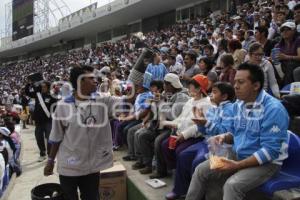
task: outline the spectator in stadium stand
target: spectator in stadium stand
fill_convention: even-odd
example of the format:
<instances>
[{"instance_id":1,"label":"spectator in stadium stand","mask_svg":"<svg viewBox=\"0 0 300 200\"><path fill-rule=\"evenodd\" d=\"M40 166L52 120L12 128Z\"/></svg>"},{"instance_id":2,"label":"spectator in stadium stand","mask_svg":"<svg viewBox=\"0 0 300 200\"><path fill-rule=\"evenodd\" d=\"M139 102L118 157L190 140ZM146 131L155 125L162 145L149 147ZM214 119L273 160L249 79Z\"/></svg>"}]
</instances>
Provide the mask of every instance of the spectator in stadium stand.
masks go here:
<instances>
[{"instance_id":1,"label":"spectator in stadium stand","mask_svg":"<svg viewBox=\"0 0 300 200\"><path fill-rule=\"evenodd\" d=\"M213 63L212 62L209 58L205 57L201 57L203 58L200 58L199 62L200 74L205 75L203 76L207 76L210 71L211 71L213 67Z\"/></svg>"},{"instance_id":2,"label":"spectator in stadium stand","mask_svg":"<svg viewBox=\"0 0 300 200\"><path fill-rule=\"evenodd\" d=\"M163 81L153 81L150 83L150 87L151 93L155 96L153 97L155 98L147 100L150 102L151 106L151 110L145 118L143 118L142 126L140 129L136 130L129 130L129 132L132 131L136 131L132 134L134 134L134 144L131 144L135 146L134 147L138 160L132 166L133 171L134 170L138 170L142 174L148 174L152 173L153 168L152 165L152 160L153 152L151 156L147 157L143 157L141 153L141 149L144 146L140 146L139 142L139 138L141 134L145 134L147 131L149 134L159 128L159 121L160 115L158 107L160 103L160 102L164 102L161 95L163 91Z\"/></svg>"},{"instance_id":3,"label":"spectator in stadium stand","mask_svg":"<svg viewBox=\"0 0 300 200\"><path fill-rule=\"evenodd\" d=\"M176 62L178 62L183 65L184 63L183 58L180 52L179 53L179 49L176 47L172 47L174 48L171 48L170 54L172 55L176 55Z\"/></svg>"},{"instance_id":4,"label":"spectator in stadium stand","mask_svg":"<svg viewBox=\"0 0 300 200\"><path fill-rule=\"evenodd\" d=\"M226 82L228 82L232 85L234 85L234 80L236 72L236 71L233 67L234 63L234 60L231 54L225 54L221 57L220 61L220 65L222 70L221 73L219 77L219 81Z\"/></svg>"},{"instance_id":5,"label":"spectator in stadium stand","mask_svg":"<svg viewBox=\"0 0 300 200\"><path fill-rule=\"evenodd\" d=\"M233 86L228 83L222 82L216 82L212 87L212 92L210 96L210 101L218 107L213 107L207 111L207 115L203 115L202 111L197 109L193 109L193 113L195 118L200 120L195 121L193 120L197 124L196 127L192 127L191 130L198 129L198 132L194 131L195 135L201 135L198 137L203 139L198 142L188 147L177 156L176 157L176 172L174 186L173 190L166 195L166 199L171 200L179 199L182 195L186 194L189 186L192 174L198 164L206 160L205 155L208 152L207 147L207 141L203 137L209 138L208 137L226 132L230 132L231 125L230 116L233 116L232 112L233 104L235 100L235 94ZM228 116L229 118L225 117Z\"/></svg>"},{"instance_id":6,"label":"spectator in stadium stand","mask_svg":"<svg viewBox=\"0 0 300 200\"><path fill-rule=\"evenodd\" d=\"M285 13L286 19L286 20L291 21L289 20L293 20L293 14L292 9L290 10L288 5L284 4L286 5L282 5L281 10Z\"/></svg>"},{"instance_id":7,"label":"spectator in stadium stand","mask_svg":"<svg viewBox=\"0 0 300 200\"><path fill-rule=\"evenodd\" d=\"M244 63L237 68L237 73L235 77L235 90L238 101L233 105L233 112L238 116L247 116L246 118L240 117L232 119L232 133L226 133L210 138L211 144L233 144L232 150L235 155L225 158L219 157L221 165L214 169L210 168L210 160L206 160L197 166L193 175L186 198L186 200L193 200L205 198L212 199L212 194L216 199L216 196L225 200L230 200L234 199L241 200L245 198L248 191L262 184L274 175L280 170L283 160L287 158L288 138L287 130L289 123L289 118L285 109L278 100L269 95L263 90L264 80L264 74L260 66ZM252 137L243 137L246 134ZM261 107L263 107L264 112L261 112ZM261 116L259 118L252 116Z\"/></svg>"},{"instance_id":8,"label":"spectator in stadium stand","mask_svg":"<svg viewBox=\"0 0 300 200\"><path fill-rule=\"evenodd\" d=\"M136 150L134 144L134 133L139 129L142 127L142 122L143 118L145 118L149 112L151 107L150 100L154 98L153 94L151 93L150 88L151 76L150 78L146 78L147 74L145 72L143 83L140 85L135 85L136 87L137 96L134 103L134 113L131 114L123 118L120 118L120 121L124 122L129 121L139 121L134 123L134 125L125 127L124 129L128 129L126 133L125 130L122 130L124 135L123 136L127 142L128 148L128 154L122 158L125 161L136 161L137 159Z\"/></svg>"},{"instance_id":9,"label":"spectator in stadium stand","mask_svg":"<svg viewBox=\"0 0 300 200\"><path fill-rule=\"evenodd\" d=\"M251 27L252 30L259 26L260 16L259 12L256 12L256 10L253 14L254 18L253 25L254 25L252 29Z\"/></svg>"},{"instance_id":10,"label":"spectator in stadium stand","mask_svg":"<svg viewBox=\"0 0 300 200\"><path fill-rule=\"evenodd\" d=\"M224 32L225 34L225 39L229 41L234 39L234 37L233 32L231 28L226 28Z\"/></svg>"},{"instance_id":11,"label":"spectator in stadium stand","mask_svg":"<svg viewBox=\"0 0 300 200\"><path fill-rule=\"evenodd\" d=\"M267 38L269 33L268 30L268 28L261 26L255 28L255 36L256 42L258 42L262 45L264 52L264 56L269 57L270 57L272 49L273 49L275 45L273 41L272 41Z\"/></svg>"},{"instance_id":12,"label":"spectator in stadium stand","mask_svg":"<svg viewBox=\"0 0 300 200\"><path fill-rule=\"evenodd\" d=\"M208 58L212 65L216 64L215 63L214 48L211 44L209 44L203 47L204 55L207 59Z\"/></svg>"},{"instance_id":13,"label":"spectator in stadium stand","mask_svg":"<svg viewBox=\"0 0 300 200\"><path fill-rule=\"evenodd\" d=\"M280 97L279 87L277 81L275 77L275 74L273 66L268 60L264 58L264 54L262 46L260 43L254 42L256 43L251 44L250 48L249 49L249 63L257 65L261 67L264 73L264 79L265 77L264 83L264 87L263 85L264 90L268 92L274 96L279 99Z\"/></svg>"},{"instance_id":14,"label":"spectator in stadium stand","mask_svg":"<svg viewBox=\"0 0 300 200\"><path fill-rule=\"evenodd\" d=\"M202 42L195 38L194 40L189 40L192 41L193 41L191 45L192 45L192 50L195 51L196 54L198 55L202 55L204 54L203 49L203 48L206 44L204 45ZM208 39L207 42L208 44Z\"/></svg>"},{"instance_id":15,"label":"spectator in stadium stand","mask_svg":"<svg viewBox=\"0 0 300 200\"><path fill-rule=\"evenodd\" d=\"M240 64L244 62L246 54L247 54L247 51L244 49L242 49L242 45L241 45L240 41L239 41L235 39L234 40L230 40L228 44L228 48L229 54L230 52L233 56L234 60L234 68L235 68L240 65Z\"/></svg>"},{"instance_id":16,"label":"spectator in stadium stand","mask_svg":"<svg viewBox=\"0 0 300 200\"><path fill-rule=\"evenodd\" d=\"M105 97L99 97L93 98L93 94L96 90L97 86L96 76L93 72L94 68L87 66L72 68L70 74L70 81L74 89L74 94L59 102L55 111L54 116L52 129L49 140L51 144L51 151L46 165L44 169L44 176L52 175L56 157L57 155L57 171L59 175L60 184L67 199L74 200L78 199L78 187L80 192L80 196L82 200L100 200L99 193L99 183L100 171L113 166L112 143L111 131L108 118L113 116L114 105L120 104L123 101L122 98L109 96ZM104 105L105 107L99 105Z\"/></svg>"},{"instance_id":17,"label":"spectator in stadium stand","mask_svg":"<svg viewBox=\"0 0 300 200\"><path fill-rule=\"evenodd\" d=\"M210 44L208 39L204 36L202 36L202 38L198 43L196 47L197 48L199 48L199 52L198 53L196 52L198 56L204 56L204 48L205 46Z\"/></svg>"},{"instance_id":18,"label":"spectator in stadium stand","mask_svg":"<svg viewBox=\"0 0 300 200\"><path fill-rule=\"evenodd\" d=\"M264 16L260 19L259 26L257 27L263 27L269 29L270 27L270 19L268 17ZM269 33L268 34L269 36Z\"/></svg>"},{"instance_id":19,"label":"spectator in stadium stand","mask_svg":"<svg viewBox=\"0 0 300 200\"><path fill-rule=\"evenodd\" d=\"M280 28L280 30L282 37L281 41L274 47L279 48L280 48L280 52L278 56L278 57L281 62L282 67L284 74L285 72L284 80L284 84L286 85L291 83L294 81L293 74L295 68L300 66L300 37L297 36L296 30L296 26L294 22L285 22Z\"/></svg>"},{"instance_id":20,"label":"spectator in stadium stand","mask_svg":"<svg viewBox=\"0 0 300 200\"><path fill-rule=\"evenodd\" d=\"M147 163L146 166L151 166L153 155L154 154L157 161L156 172L151 175L150 178L159 178L166 177L167 173L165 164L163 156L161 153L161 144L164 139L168 138L171 132L171 129L164 128L166 129L159 129L152 131L151 130L144 132L139 135L139 141L141 154L143 158L147 159ZM164 82L164 86L165 102L161 107L160 105L161 110L160 114L164 119L169 120L173 120L181 114L183 106L188 100L189 98L187 91L183 86L180 81L178 75L170 73L165 76ZM154 153L153 150L153 142L154 144Z\"/></svg>"},{"instance_id":21,"label":"spectator in stadium stand","mask_svg":"<svg viewBox=\"0 0 300 200\"><path fill-rule=\"evenodd\" d=\"M246 31L245 35L245 39L242 43L242 48L246 50L247 52L248 50L250 45L254 42L255 42L254 34L252 30L247 30L249 31Z\"/></svg>"},{"instance_id":22,"label":"spectator in stadium stand","mask_svg":"<svg viewBox=\"0 0 300 200\"><path fill-rule=\"evenodd\" d=\"M192 80L192 77L201 72L201 71L198 65L196 64L197 56L196 52L192 50L189 51L185 53L184 63L185 71L183 75L183 76L180 77L180 79L184 87L188 85L188 82Z\"/></svg>"},{"instance_id":23,"label":"spectator in stadium stand","mask_svg":"<svg viewBox=\"0 0 300 200\"><path fill-rule=\"evenodd\" d=\"M300 33L300 3L298 3L298 4L294 6L294 20L296 25L296 29L299 37Z\"/></svg>"},{"instance_id":24,"label":"spectator in stadium stand","mask_svg":"<svg viewBox=\"0 0 300 200\"><path fill-rule=\"evenodd\" d=\"M275 18L272 24L271 25L272 29L271 29L268 31L272 34L269 37L271 36L271 39L274 39L276 41L280 40L281 37L280 32L280 27L285 21L285 13L282 11L278 10L277 12L276 10L274 16Z\"/></svg>"},{"instance_id":25,"label":"spectator in stadium stand","mask_svg":"<svg viewBox=\"0 0 300 200\"><path fill-rule=\"evenodd\" d=\"M50 95L50 83L45 81L37 84L28 79L28 83L25 88L26 95L30 97L35 99L35 106L33 114L33 118L35 122L35 136L38 147L40 152L40 156L37 162L42 162L50 152L50 145L48 141L51 130L52 122L51 111L54 111L54 106L57 100ZM45 138L47 142L45 148Z\"/></svg>"},{"instance_id":26,"label":"spectator in stadium stand","mask_svg":"<svg viewBox=\"0 0 300 200\"><path fill-rule=\"evenodd\" d=\"M216 61L216 67L219 68L220 66L220 62L222 55L226 54L227 52L227 40L223 39L222 39L218 41L218 51L216 55L217 60ZM216 71L218 72L217 69Z\"/></svg>"},{"instance_id":27,"label":"spectator in stadium stand","mask_svg":"<svg viewBox=\"0 0 300 200\"><path fill-rule=\"evenodd\" d=\"M205 115L208 109L212 108L212 104L209 97L207 96L208 80L206 76L198 74L194 76L192 81L188 85L189 90L189 94L191 98L184 104L183 109L180 115L172 121L163 121L164 124L168 123L172 124L176 131L173 133L176 138L177 143L175 149L169 149L169 138L167 138L162 142L161 147L164 160L168 169L172 169L176 168L176 157L178 157L179 153L191 145L196 143L202 140L197 133L197 127L192 120L193 116L192 113L195 108L201 109Z\"/></svg>"},{"instance_id":28,"label":"spectator in stadium stand","mask_svg":"<svg viewBox=\"0 0 300 200\"><path fill-rule=\"evenodd\" d=\"M163 80L165 76L168 72L166 66L162 63L161 62L160 52L158 51L156 51L155 56L152 63L149 64L146 69L146 72L149 72L152 76L152 80Z\"/></svg>"},{"instance_id":29,"label":"spectator in stadium stand","mask_svg":"<svg viewBox=\"0 0 300 200\"><path fill-rule=\"evenodd\" d=\"M168 57L169 66L170 66L168 70L170 73L174 73L180 76L184 74L185 69L183 65L180 63L176 61L176 55L174 55L170 54Z\"/></svg>"},{"instance_id":30,"label":"spectator in stadium stand","mask_svg":"<svg viewBox=\"0 0 300 200\"><path fill-rule=\"evenodd\" d=\"M23 109L23 113L28 116L29 114L29 109L28 105L29 103L29 99L26 95L25 92L25 88L22 88L20 92L20 102L21 104ZM23 129L26 129L26 121L28 120L22 120L23 125Z\"/></svg>"},{"instance_id":31,"label":"spectator in stadium stand","mask_svg":"<svg viewBox=\"0 0 300 200\"><path fill-rule=\"evenodd\" d=\"M245 33L244 29L239 29L241 30L238 30L236 35L238 40L242 43L245 39Z\"/></svg>"}]
</instances>

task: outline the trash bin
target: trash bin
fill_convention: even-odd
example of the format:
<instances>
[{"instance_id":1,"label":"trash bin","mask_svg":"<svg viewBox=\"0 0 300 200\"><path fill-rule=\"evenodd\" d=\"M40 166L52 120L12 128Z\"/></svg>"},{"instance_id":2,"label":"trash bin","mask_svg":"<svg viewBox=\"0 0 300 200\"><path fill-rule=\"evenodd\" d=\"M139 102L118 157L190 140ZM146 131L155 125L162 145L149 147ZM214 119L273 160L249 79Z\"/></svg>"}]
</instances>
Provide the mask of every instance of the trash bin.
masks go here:
<instances>
[{"instance_id":1,"label":"trash bin","mask_svg":"<svg viewBox=\"0 0 300 200\"><path fill-rule=\"evenodd\" d=\"M65 200L60 184L54 183L47 183L45 184L39 185L35 187L31 190L31 199L34 200Z\"/></svg>"}]
</instances>

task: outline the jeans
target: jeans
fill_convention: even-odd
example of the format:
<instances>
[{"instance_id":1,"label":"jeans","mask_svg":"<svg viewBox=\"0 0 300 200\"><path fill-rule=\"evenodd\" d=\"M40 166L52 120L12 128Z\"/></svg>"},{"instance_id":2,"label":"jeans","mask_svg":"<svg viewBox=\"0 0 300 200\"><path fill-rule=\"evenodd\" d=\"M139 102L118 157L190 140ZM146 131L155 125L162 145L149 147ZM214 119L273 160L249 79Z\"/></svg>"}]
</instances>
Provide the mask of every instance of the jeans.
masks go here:
<instances>
[{"instance_id":1,"label":"jeans","mask_svg":"<svg viewBox=\"0 0 300 200\"><path fill-rule=\"evenodd\" d=\"M179 153L178 157L176 161L176 172L174 185L173 192L180 196L186 194L188 190L193 173L198 164L201 163L206 160L205 156L208 152L207 145L204 141L202 141L190 146L186 149Z\"/></svg>"},{"instance_id":2,"label":"jeans","mask_svg":"<svg viewBox=\"0 0 300 200\"><path fill-rule=\"evenodd\" d=\"M50 151L50 143L49 145L48 141L52 126L52 121L45 121L47 122L37 123L36 122L35 135L35 136L40 153L40 156L46 156L46 150L47 150L47 155L49 155ZM47 141L47 149L46 149L45 144L45 137Z\"/></svg>"},{"instance_id":3,"label":"jeans","mask_svg":"<svg viewBox=\"0 0 300 200\"><path fill-rule=\"evenodd\" d=\"M141 123L139 124L138 124L132 127L128 130L127 137L128 153L129 156L136 157L137 149L135 147L137 146L135 145L137 141L136 140L136 135L138 130L141 129L142 125Z\"/></svg>"},{"instance_id":4,"label":"jeans","mask_svg":"<svg viewBox=\"0 0 300 200\"><path fill-rule=\"evenodd\" d=\"M253 167L246 168L235 172L233 171L226 171L220 172L215 170L211 170L209 160L207 160L200 164L196 169L193 175L192 180L185 200L195 200L204 198L212 200L218 199L229 200L241 200L245 199L246 193L251 190L254 189L265 182L274 175L280 170L280 166L271 163Z\"/></svg>"},{"instance_id":5,"label":"jeans","mask_svg":"<svg viewBox=\"0 0 300 200\"><path fill-rule=\"evenodd\" d=\"M64 193L65 198L68 200L78 200L78 195L77 188L79 188L80 192L80 199L83 200L100 200L99 189L100 173L93 173L95 174L90 174L88 175L75 177L65 176L60 175L59 178L62 189Z\"/></svg>"}]
</instances>

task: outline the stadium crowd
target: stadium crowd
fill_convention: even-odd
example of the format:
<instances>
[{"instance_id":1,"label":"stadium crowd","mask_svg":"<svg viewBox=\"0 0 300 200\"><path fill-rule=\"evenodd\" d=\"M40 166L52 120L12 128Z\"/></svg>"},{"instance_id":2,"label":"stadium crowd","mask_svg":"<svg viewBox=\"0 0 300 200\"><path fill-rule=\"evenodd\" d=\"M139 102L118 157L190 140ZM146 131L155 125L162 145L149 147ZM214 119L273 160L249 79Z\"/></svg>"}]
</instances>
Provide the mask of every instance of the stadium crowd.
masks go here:
<instances>
[{"instance_id":1,"label":"stadium crowd","mask_svg":"<svg viewBox=\"0 0 300 200\"><path fill-rule=\"evenodd\" d=\"M205 195L208 199L212 195L203 181L224 178L224 199L243 199L248 189L257 187L279 171L285 155L283 146L287 144L287 130L289 126L289 118L300 114L299 94L282 95L281 89L300 81L300 4L295 0L273 0L249 2L233 8L228 12L215 13L210 12L209 16L196 16L190 20L177 23L169 28L144 34L139 33L116 42L106 42L94 49L83 49L46 57L38 57L5 65L0 68L0 97L3 108L1 112L3 130L0 134L2 141L10 141L9 135L15 131L12 127L21 117L24 129L30 115L36 122L36 137L40 153L39 161L44 161L50 149L43 144L44 134L48 141L51 130L51 117L46 114L35 91L29 91L33 86L42 93L42 99L53 98L45 104L49 109L58 99L66 97L71 94L71 90L63 91L63 86L70 78L70 71L75 68L91 66L100 77L97 92L99 96L120 96L128 94L134 86L136 90L136 100L131 102L134 108L118 113L110 121L114 151L127 146L128 155L124 157L124 161L136 161L131 167L143 174L151 174L150 178L162 178L168 176L171 169L176 169L174 189L166 195L166 199L176 199L184 195L189 199L199 199ZM226 162L219 174L211 171L205 157L213 145L206 146L213 141L222 141L233 144L235 154L233 159L242 162ZM243 103L255 102L250 109L254 109L257 102L265 106L265 118L257 120L231 120L230 116L252 112L243 110ZM40 86L35 85L27 78L33 71L42 74L44 81ZM146 67L139 81L131 74L140 67L139 58ZM14 104L22 105L24 112L15 114L12 110ZM19 140L8 143L16 155L16 146L20 147ZM147 51L144 47L151 49L151 58L139 57ZM250 177L261 173L261 180L251 182ZM239 138L246 130L251 133L248 139ZM267 128L277 133L270 138ZM11 166L15 166L17 162L17 158L11 159ZM11 167L14 170L20 171L19 167ZM173 139L176 146L170 144ZM250 124L251 130L245 129ZM249 76L244 76L245 70ZM198 190L200 184L203 190ZM212 184L212 188L218 187Z\"/></svg>"}]
</instances>

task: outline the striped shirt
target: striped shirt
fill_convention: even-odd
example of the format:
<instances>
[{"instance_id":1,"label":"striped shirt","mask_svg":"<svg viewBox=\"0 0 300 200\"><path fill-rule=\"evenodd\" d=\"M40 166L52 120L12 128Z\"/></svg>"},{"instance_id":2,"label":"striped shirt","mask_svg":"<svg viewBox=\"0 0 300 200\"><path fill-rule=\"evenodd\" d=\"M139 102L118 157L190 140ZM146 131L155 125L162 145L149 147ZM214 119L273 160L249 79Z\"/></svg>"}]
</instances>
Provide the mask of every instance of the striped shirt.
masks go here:
<instances>
[{"instance_id":1,"label":"striped shirt","mask_svg":"<svg viewBox=\"0 0 300 200\"><path fill-rule=\"evenodd\" d=\"M155 65L151 63L147 66L146 72L150 72L148 73L152 74L152 80L159 80L163 81L165 76L168 72L167 69L163 63L157 64L159 65Z\"/></svg>"}]
</instances>

